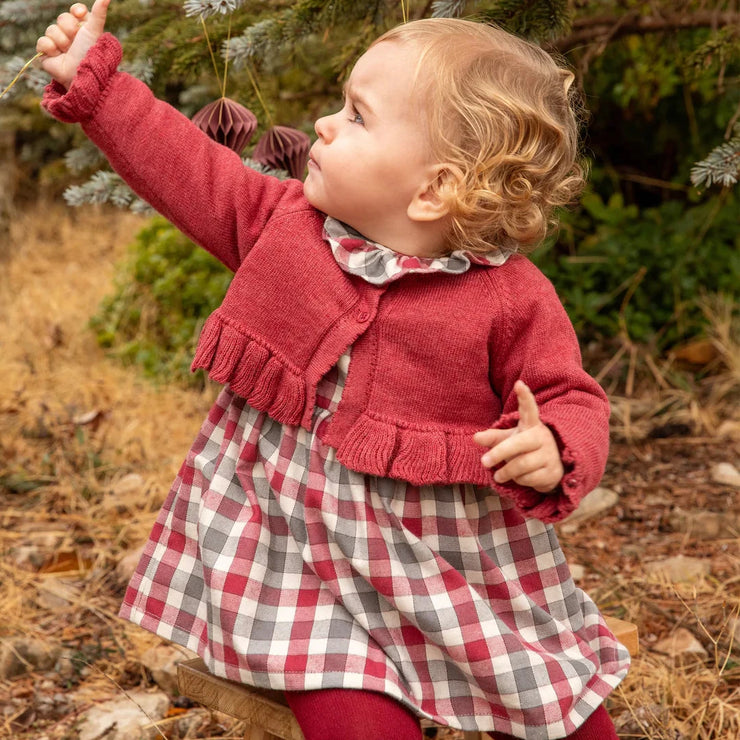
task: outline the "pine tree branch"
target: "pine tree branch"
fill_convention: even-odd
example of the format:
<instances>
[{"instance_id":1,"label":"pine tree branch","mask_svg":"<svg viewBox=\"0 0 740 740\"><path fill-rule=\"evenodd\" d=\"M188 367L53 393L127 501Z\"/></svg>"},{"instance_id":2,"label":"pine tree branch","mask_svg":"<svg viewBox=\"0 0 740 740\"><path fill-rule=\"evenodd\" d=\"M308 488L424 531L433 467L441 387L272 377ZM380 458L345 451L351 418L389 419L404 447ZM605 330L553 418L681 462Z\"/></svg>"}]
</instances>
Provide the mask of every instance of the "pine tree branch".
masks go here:
<instances>
[{"instance_id":1,"label":"pine tree branch","mask_svg":"<svg viewBox=\"0 0 740 740\"><path fill-rule=\"evenodd\" d=\"M716 184L727 187L737 184L740 178L740 124L735 123L735 135L727 141L714 148L705 159L695 164L690 173L692 184L696 187L709 186Z\"/></svg>"},{"instance_id":2,"label":"pine tree branch","mask_svg":"<svg viewBox=\"0 0 740 740\"><path fill-rule=\"evenodd\" d=\"M598 16L576 19L573 24L573 30L566 36L554 41L551 46L561 52L567 52L577 47L601 41L605 36L610 40L623 36L634 34L646 34L706 27L740 26L740 12L718 12L705 11L661 16L640 16L637 12L618 17L610 16Z\"/></svg>"}]
</instances>

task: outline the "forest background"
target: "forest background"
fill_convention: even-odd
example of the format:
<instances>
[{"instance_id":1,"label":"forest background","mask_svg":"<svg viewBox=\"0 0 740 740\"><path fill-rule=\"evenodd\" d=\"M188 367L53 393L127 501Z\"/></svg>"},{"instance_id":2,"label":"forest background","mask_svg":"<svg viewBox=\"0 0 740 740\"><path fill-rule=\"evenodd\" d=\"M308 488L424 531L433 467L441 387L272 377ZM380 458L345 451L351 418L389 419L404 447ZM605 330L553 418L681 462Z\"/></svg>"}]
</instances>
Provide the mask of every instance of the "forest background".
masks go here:
<instances>
[{"instance_id":1,"label":"forest background","mask_svg":"<svg viewBox=\"0 0 740 740\"><path fill-rule=\"evenodd\" d=\"M626 541L657 524L642 499L667 469L676 481L687 464L736 463L740 436L740 333L736 300L740 286L740 238L737 182L740 175L740 16L737 1L672 0L531 0L406 2L193 0L165 2L113 0L108 27L124 41L125 68L189 116L225 95L254 112L259 126L242 153L246 166L265 167L255 160L254 144L276 124L293 127L313 138L312 121L338 107L342 83L357 56L383 29L409 18L451 14L494 21L537 42L572 65L584 103L584 153L590 168L590 185L578 205L562 214L560 230L532 257L554 282L580 337L586 363L612 399L614 451L606 482L633 489L604 525L614 536L625 526L625 537L602 535L617 570L595 568L588 589L657 640L687 624L708 652L703 665L672 655L671 676L679 663L691 690L665 684L665 661L649 656L630 675L648 700L623 699L620 709L651 708L624 730L624 737L677 738L732 738L740 736L740 676L734 624L740 604L735 484L702 478L704 488L664 502L660 526L671 532L654 552L680 552L714 558L706 537L696 540L672 525L678 505L717 514L734 527L713 539L728 560L690 592L696 606L681 616L689 592L639 579L640 558ZM72 242L92 224L126 242L123 249L102 252L111 269L90 310L75 317L107 363L119 362L171 394L185 393L198 408L213 391L202 375L187 372L193 348L205 317L220 301L231 274L132 196L75 127L59 125L39 110L39 96L47 78L32 65L0 100L0 267L10 279L31 247L43 253L38 241L66 232ZM13 373L29 359L14 359L8 334L0 343L13 366L3 377L0 435L0 488L11 522L77 484L84 473L88 504L103 496L132 467L106 451L105 412L81 420L80 410L40 411L25 394L36 381ZM8 87L34 51L35 39L67 4L58 0L0 1L0 91ZM89 538L68 535L31 563L36 574L65 571L49 564L62 553L85 554L69 577L96 582L111 600L120 588L89 563L89 550L108 549L98 562L106 574L137 541L119 533ZM11 635L45 622L21 600ZM146 524L162 498L157 486L147 488L147 504L129 504ZM582 563L589 545L572 532L570 548ZM15 565L21 536L17 532L2 547ZM53 332L43 341L46 353L65 342ZM80 506L54 501L61 519ZM67 225L45 233L50 212ZM652 602L652 619L639 615L639 602ZM87 664L111 659L80 650ZM130 663L116 677L133 681ZM65 200L71 209L61 217L57 205ZM6 295L8 318L16 296ZM19 586L17 572L3 587Z\"/></svg>"}]
</instances>

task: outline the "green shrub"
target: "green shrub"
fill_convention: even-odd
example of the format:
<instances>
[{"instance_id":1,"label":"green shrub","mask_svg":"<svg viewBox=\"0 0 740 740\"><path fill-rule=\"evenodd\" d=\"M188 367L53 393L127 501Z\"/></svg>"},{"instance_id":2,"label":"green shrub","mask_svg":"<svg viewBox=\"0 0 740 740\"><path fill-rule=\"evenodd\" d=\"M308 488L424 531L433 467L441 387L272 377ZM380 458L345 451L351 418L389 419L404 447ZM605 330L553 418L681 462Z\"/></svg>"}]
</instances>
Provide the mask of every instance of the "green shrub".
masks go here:
<instances>
[{"instance_id":1,"label":"green shrub","mask_svg":"<svg viewBox=\"0 0 740 740\"><path fill-rule=\"evenodd\" d=\"M652 344L660 350L701 333L707 322L699 304L703 295L720 293L735 296L740 286L740 233L738 229L736 197L728 190L694 206L675 199L640 211L636 205L625 205L620 194L612 195L606 204L594 191L586 194L578 211L565 215L559 240L534 254L534 260L553 281L582 340L617 336L622 330L633 340Z\"/></svg>"},{"instance_id":2,"label":"green shrub","mask_svg":"<svg viewBox=\"0 0 740 740\"><path fill-rule=\"evenodd\" d=\"M91 323L100 344L127 363L140 365L148 376L182 380L196 384L203 384L203 372L191 375L189 369L199 333L205 319L221 302L232 276L231 272L212 256L194 244L163 218L155 217L137 235L127 259L119 266L113 294L105 299Z\"/></svg>"}]
</instances>

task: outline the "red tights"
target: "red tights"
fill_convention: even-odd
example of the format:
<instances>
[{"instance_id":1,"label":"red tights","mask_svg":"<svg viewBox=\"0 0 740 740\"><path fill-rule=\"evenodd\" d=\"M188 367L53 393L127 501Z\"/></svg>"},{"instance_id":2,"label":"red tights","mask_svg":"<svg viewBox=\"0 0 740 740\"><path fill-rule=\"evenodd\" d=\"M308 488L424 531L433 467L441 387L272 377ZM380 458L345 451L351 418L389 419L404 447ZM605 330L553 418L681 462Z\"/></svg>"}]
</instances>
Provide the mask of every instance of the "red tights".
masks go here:
<instances>
[{"instance_id":1,"label":"red tights","mask_svg":"<svg viewBox=\"0 0 740 740\"><path fill-rule=\"evenodd\" d=\"M307 740L421 740L422 736L418 719L415 714L393 699L381 693L344 689L327 689L314 691L286 692L286 698ZM601 706L573 733L565 740L618 740L615 728L605 709ZM513 740L512 736L492 731L489 736L495 740Z\"/></svg>"}]
</instances>

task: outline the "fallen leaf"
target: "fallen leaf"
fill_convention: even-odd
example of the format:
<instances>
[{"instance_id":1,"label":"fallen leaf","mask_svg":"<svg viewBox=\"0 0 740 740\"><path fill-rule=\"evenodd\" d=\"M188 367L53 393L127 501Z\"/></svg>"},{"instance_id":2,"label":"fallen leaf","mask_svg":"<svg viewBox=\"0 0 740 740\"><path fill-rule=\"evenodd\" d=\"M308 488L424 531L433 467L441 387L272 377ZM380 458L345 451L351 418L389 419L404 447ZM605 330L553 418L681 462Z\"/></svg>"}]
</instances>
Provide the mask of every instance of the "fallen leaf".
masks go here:
<instances>
[{"instance_id":1,"label":"fallen leaf","mask_svg":"<svg viewBox=\"0 0 740 740\"><path fill-rule=\"evenodd\" d=\"M57 573L76 573L83 572L89 569L92 564L91 560L83 556L75 549L70 551L61 551L55 554L51 560L39 570L42 573L50 574Z\"/></svg>"},{"instance_id":2,"label":"fallen leaf","mask_svg":"<svg viewBox=\"0 0 740 740\"><path fill-rule=\"evenodd\" d=\"M706 365L713 361L717 356L717 350L713 343L709 340L704 339L686 343L674 349L673 352L676 358L695 365Z\"/></svg>"},{"instance_id":3,"label":"fallen leaf","mask_svg":"<svg viewBox=\"0 0 740 740\"><path fill-rule=\"evenodd\" d=\"M100 420L103 416L104 412L98 409L74 416L72 420L76 426L82 426L91 424Z\"/></svg>"}]
</instances>

